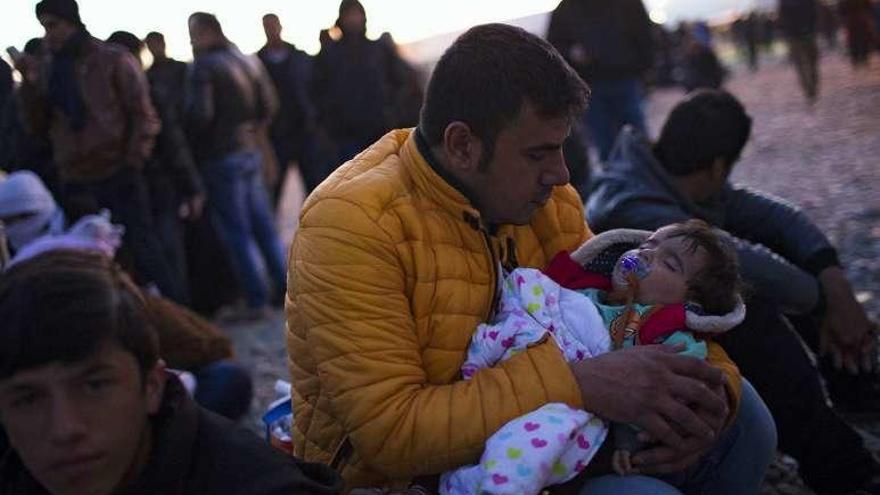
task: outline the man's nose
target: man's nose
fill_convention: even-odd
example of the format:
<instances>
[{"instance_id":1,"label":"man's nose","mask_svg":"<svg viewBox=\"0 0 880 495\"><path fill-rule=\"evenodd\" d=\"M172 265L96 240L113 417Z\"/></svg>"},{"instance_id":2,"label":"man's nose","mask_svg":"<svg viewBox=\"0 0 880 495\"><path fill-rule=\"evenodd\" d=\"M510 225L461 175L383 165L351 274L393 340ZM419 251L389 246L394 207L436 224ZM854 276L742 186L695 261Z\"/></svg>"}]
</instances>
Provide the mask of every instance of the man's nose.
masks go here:
<instances>
[{"instance_id":1,"label":"man's nose","mask_svg":"<svg viewBox=\"0 0 880 495\"><path fill-rule=\"evenodd\" d=\"M86 435L88 431L88 426L86 420L86 416L80 409L73 400L67 397L59 397L52 401L49 423L47 426L47 434L54 444L69 445L75 443Z\"/></svg>"},{"instance_id":2,"label":"man's nose","mask_svg":"<svg viewBox=\"0 0 880 495\"><path fill-rule=\"evenodd\" d=\"M561 186L569 183L570 179L570 173L560 150L558 157L550 163L542 176L542 185L547 186Z\"/></svg>"}]
</instances>

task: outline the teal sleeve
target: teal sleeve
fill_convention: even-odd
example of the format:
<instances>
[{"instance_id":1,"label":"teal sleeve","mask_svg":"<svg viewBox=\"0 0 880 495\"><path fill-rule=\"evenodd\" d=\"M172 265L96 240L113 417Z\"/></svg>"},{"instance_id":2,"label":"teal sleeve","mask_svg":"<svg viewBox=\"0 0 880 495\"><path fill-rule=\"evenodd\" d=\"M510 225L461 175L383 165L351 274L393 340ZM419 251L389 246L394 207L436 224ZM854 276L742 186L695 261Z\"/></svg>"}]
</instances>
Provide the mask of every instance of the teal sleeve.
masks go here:
<instances>
[{"instance_id":1,"label":"teal sleeve","mask_svg":"<svg viewBox=\"0 0 880 495\"><path fill-rule=\"evenodd\" d=\"M685 349L679 353L679 354L705 360L708 354L706 343L701 341L697 341L690 332L682 331L676 331L664 340L663 343L669 345L684 344Z\"/></svg>"}]
</instances>

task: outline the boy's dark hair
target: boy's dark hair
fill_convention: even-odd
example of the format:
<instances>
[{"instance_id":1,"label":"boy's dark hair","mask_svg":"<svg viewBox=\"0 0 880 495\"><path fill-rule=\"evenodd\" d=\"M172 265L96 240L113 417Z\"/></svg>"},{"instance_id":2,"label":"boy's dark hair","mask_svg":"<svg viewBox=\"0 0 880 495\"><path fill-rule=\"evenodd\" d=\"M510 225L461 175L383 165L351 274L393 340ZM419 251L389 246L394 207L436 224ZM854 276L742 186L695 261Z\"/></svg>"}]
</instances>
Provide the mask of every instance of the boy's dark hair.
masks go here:
<instances>
[{"instance_id":1,"label":"boy's dark hair","mask_svg":"<svg viewBox=\"0 0 880 495\"><path fill-rule=\"evenodd\" d=\"M738 159L750 136L752 124L752 120L741 103L731 94L722 90L701 90L693 93L673 109L662 129L654 150L657 158L668 172L675 176L684 176L710 167L716 158L722 158L728 166L732 166Z\"/></svg>"},{"instance_id":2,"label":"boy's dark hair","mask_svg":"<svg viewBox=\"0 0 880 495\"><path fill-rule=\"evenodd\" d=\"M189 18L188 23L194 23L200 29L210 31L225 37L220 23L216 16L212 14L203 12L194 12Z\"/></svg>"},{"instance_id":3,"label":"boy's dark hair","mask_svg":"<svg viewBox=\"0 0 880 495\"><path fill-rule=\"evenodd\" d=\"M669 237L682 237L691 243L692 251L702 247L707 253L707 265L688 281L688 300L699 304L707 314L723 315L732 311L736 306L743 289L737 256L732 244L717 233L704 221L695 219L673 225L675 230Z\"/></svg>"},{"instance_id":4,"label":"boy's dark hair","mask_svg":"<svg viewBox=\"0 0 880 495\"><path fill-rule=\"evenodd\" d=\"M144 39L147 40L155 39L155 40L160 42L164 44L165 40L164 35L156 31L152 31L148 33L147 34Z\"/></svg>"},{"instance_id":5,"label":"boy's dark hair","mask_svg":"<svg viewBox=\"0 0 880 495\"><path fill-rule=\"evenodd\" d=\"M20 371L56 362L71 363L86 359L108 341L117 343L135 357L143 374L153 367L159 358L158 337L146 309L141 293L128 276L110 259L102 255L75 251L53 251L12 267L0 277L0 379L5 379Z\"/></svg>"},{"instance_id":6,"label":"boy's dark hair","mask_svg":"<svg viewBox=\"0 0 880 495\"><path fill-rule=\"evenodd\" d=\"M447 126L456 120L466 123L482 142L484 150L482 170L491 159L498 134L518 117L525 103L533 104L541 117L553 118L560 117L576 118L580 116L586 107L590 92L588 87L550 44L518 27L501 24L487 24L472 28L460 36L439 60L428 84L421 114L419 128L430 146L442 144Z\"/></svg>"}]
</instances>

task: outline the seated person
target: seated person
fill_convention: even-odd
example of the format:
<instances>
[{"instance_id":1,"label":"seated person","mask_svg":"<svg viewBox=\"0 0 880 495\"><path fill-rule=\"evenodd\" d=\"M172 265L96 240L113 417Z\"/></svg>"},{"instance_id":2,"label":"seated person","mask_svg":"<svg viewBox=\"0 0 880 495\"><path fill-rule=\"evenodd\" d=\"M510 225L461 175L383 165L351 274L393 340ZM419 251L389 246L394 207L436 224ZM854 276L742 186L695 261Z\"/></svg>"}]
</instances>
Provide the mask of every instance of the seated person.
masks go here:
<instances>
[{"instance_id":1,"label":"seated person","mask_svg":"<svg viewBox=\"0 0 880 495\"><path fill-rule=\"evenodd\" d=\"M724 365L715 343L715 354L710 356L705 339L741 323L746 311L739 294L740 284L735 254L704 222L695 220L658 229L653 235L643 231L615 230L594 237L571 255L561 252L544 272L520 267L505 277L498 314L492 323L480 325L472 339L462 373L467 380L479 369L493 366L549 336L572 363L623 347L664 343L677 346L680 353ZM609 428L603 418L556 402L512 420L491 436L479 464L445 474L441 480L441 493L537 493L546 486L567 482L585 469L605 439ZM635 428L615 422L612 426L614 437L613 469L620 475L637 474L631 463L631 454L642 449ZM609 277L594 270L610 264L602 262L619 246L640 246L619 256ZM740 383L728 383L734 390Z\"/></svg>"},{"instance_id":2,"label":"seated person","mask_svg":"<svg viewBox=\"0 0 880 495\"><path fill-rule=\"evenodd\" d=\"M160 353L166 364L173 369L191 372L195 379L189 388L201 405L232 420L239 420L248 412L252 397L252 383L249 371L234 360L232 344L229 338L216 327L190 311L149 291L144 291L144 297L148 310L154 319L159 337ZM99 253L112 259L120 245L124 231L121 227L111 224L106 216L92 215L84 217L68 228L65 216L39 177L28 171L18 171L0 180L0 219L6 226L9 246L14 254L12 265L46 252L59 249L70 249Z\"/></svg>"},{"instance_id":3,"label":"seated person","mask_svg":"<svg viewBox=\"0 0 880 495\"><path fill-rule=\"evenodd\" d=\"M590 90L546 41L512 25L488 24L471 28L454 42L432 71L418 128L392 131L337 170L307 198L291 250L287 306L287 339L295 415L292 435L294 454L339 468L347 487L400 490L414 484L436 489L441 473L477 462L490 435L513 419L550 403L563 403L619 422L636 424L661 443L633 456L641 476L598 475L577 480L586 493L669 494L699 491L716 494L756 492L776 445L773 423L760 398L744 381L737 397L724 387L735 367L719 368L705 361L678 355L663 344L633 346L570 364L555 343L546 340L463 381L460 372L474 329L494 318L504 270L520 267L544 268L559 251L572 251L593 236L584 221L581 200L569 182L562 149L574 119L583 113Z\"/></svg>"},{"instance_id":4,"label":"seated person","mask_svg":"<svg viewBox=\"0 0 880 495\"><path fill-rule=\"evenodd\" d=\"M611 158L595 176L586 208L589 225L598 232L622 228L650 230L696 217L729 234L737 250L743 280L750 286L749 311L743 324L719 337L718 341L765 400L778 425L780 450L796 459L802 476L810 488L821 495L864 489L874 494L880 483L880 465L864 445L863 438L830 407L814 362L803 350L804 341L818 354L826 354L818 360L835 407L875 414L880 411L880 381L873 371L877 363L877 335L841 269L835 248L819 227L804 213L788 202L729 180L751 134L752 120L739 100L725 91L703 90L691 94L674 107L663 126L656 144L631 128L622 130Z\"/></svg>"},{"instance_id":5,"label":"seated person","mask_svg":"<svg viewBox=\"0 0 880 495\"><path fill-rule=\"evenodd\" d=\"M110 259L99 255L70 251L54 251L21 263L0 275L0 419L10 445L0 455L0 494L182 494L336 494L342 488L339 478L325 466L308 464L275 451L253 434L197 406L186 394L176 376L166 372L164 363L159 359L157 335L140 290Z\"/></svg>"}]
</instances>

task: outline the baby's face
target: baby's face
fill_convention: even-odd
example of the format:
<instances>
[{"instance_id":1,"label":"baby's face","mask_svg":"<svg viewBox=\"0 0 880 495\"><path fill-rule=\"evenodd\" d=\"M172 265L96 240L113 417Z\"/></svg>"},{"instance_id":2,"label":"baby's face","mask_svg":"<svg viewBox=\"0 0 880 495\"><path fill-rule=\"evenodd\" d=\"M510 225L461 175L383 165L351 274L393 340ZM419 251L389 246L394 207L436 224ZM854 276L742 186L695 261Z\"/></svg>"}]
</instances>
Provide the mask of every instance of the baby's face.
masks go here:
<instances>
[{"instance_id":1,"label":"baby's face","mask_svg":"<svg viewBox=\"0 0 880 495\"><path fill-rule=\"evenodd\" d=\"M633 272L639 280L635 301L641 304L667 304L680 303L686 300L688 281L706 266L708 253L701 247L695 247L691 241L684 237L675 235L675 227L665 227L658 230L638 248L628 252L621 257L615 270L622 273Z\"/></svg>"}]
</instances>

